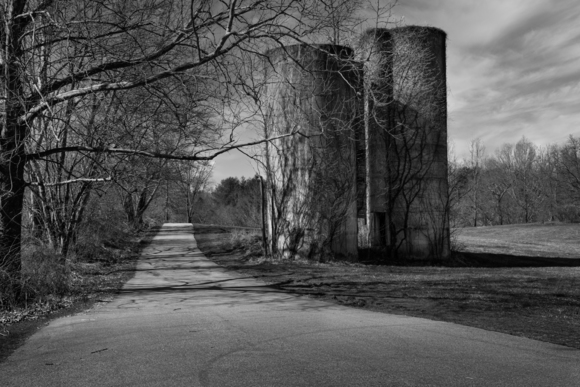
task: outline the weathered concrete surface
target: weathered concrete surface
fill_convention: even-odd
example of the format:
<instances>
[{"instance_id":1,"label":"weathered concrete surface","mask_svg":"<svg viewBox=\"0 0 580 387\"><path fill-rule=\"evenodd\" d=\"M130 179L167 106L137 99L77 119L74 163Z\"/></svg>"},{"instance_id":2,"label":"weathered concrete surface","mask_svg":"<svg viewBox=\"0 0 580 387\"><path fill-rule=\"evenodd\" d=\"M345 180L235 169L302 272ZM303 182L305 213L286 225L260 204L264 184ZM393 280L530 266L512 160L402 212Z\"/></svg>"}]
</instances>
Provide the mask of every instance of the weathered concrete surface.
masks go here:
<instances>
[{"instance_id":1,"label":"weathered concrete surface","mask_svg":"<svg viewBox=\"0 0 580 387\"><path fill-rule=\"evenodd\" d=\"M190 225L167 224L144 252L135 278L127 283L122 293L114 301L85 313L56 320L33 336L4 363L0 365L0 386L571 386L580 385L580 351L564 347L442 322L356 310L278 292L251 278L242 278L211 263L197 250Z\"/></svg>"}]
</instances>

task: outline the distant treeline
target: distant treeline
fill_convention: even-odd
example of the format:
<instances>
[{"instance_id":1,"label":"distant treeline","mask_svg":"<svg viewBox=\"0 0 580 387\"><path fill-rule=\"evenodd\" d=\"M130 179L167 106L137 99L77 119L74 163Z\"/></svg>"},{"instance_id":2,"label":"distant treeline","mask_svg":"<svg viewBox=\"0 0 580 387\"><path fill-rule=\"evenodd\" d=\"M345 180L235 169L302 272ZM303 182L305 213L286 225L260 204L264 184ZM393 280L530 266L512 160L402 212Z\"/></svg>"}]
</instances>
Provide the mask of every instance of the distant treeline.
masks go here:
<instances>
[{"instance_id":1,"label":"distant treeline","mask_svg":"<svg viewBox=\"0 0 580 387\"><path fill-rule=\"evenodd\" d=\"M524 137L515 144L505 144L492 154L487 155L484 145L479 138L471 142L470 155L466 160L458 161L451 157L449 161L450 215L452 226L458 227L475 226L482 226L551 221L580 222L580 137L571 136L564 144L538 147Z\"/></svg>"},{"instance_id":2,"label":"distant treeline","mask_svg":"<svg viewBox=\"0 0 580 387\"><path fill-rule=\"evenodd\" d=\"M255 178L245 178L229 177L220 181L214 189L205 189L197 194L191 208L191 215L189 221L196 223L202 223L250 227L261 227L260 216L261 212L260 201L260 181ZM170 221L188 221L185 217L187 211L183 208L184 198L176 191L170 194Z\"/></svg>"}]
</instances>

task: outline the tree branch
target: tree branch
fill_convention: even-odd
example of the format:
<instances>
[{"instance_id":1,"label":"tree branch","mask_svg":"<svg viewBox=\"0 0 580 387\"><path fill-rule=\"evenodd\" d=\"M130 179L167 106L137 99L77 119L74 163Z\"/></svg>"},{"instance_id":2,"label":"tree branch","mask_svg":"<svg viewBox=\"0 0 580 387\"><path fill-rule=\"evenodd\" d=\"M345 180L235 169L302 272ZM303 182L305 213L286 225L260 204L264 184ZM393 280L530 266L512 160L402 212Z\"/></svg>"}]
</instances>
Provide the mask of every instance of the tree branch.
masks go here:
<instances>
[{"instance_id":1,"label":"tree branch","mask_svg":"<svg viewBox=\"0 0 580 387\"><path fill-rule=\"evenodd\" d=\"M108 177L104 178L81 178L73 179L57 182L46 183L38 182L28 182L27 185L30 186L41 186L45 187L54 186L64 185L76 183L91 182L105 182L112 181L112 177Z\"/></svg>"},{"instance_id":2,"label":"tree branch","mask_svg":"<svg viewBox=\"0 0 580 387\"><path fill-rule=\"evenodd\" d=\"M269 138L241 144L224 147L218 150L214 150L215 152L207 156L200 156L200 154L212 151L212 150L205 150L199 151L190 156L184 155L178 155L170 153L152 152L135 149L131 149L111 147L99 147L81 146L83 145L64 147L51 149L44 151L27 154L25 157L26 161L37 160L50 155L69 152L82 152L97 153L120 154L127 154L153 158L173 160L182 160L195 161L212 160L220 155L233 150L265 143L292 136L297 134L308 138L317 136L323 133L318 133L306 135L298 131L293 132Z\"/></svg>"}]
</instances>

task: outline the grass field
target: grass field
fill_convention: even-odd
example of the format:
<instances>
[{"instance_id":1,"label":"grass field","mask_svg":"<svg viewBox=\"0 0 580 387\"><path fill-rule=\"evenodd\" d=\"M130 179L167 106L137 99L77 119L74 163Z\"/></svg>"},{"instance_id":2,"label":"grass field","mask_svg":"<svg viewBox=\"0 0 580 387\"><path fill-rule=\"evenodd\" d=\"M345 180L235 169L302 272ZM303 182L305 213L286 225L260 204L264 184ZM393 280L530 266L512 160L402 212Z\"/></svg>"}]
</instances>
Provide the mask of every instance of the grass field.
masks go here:
<instances>
[{"instance_id":1,"label":"grass field","mask_svg":"<svg viewBox=\"0 0 580 387\"><path fill-rule=\"evenodd\" d=\"M539 257L576 258L580 259L580 224L551 223L529 224L468 228L456 229L455 234L461 251L476 253L505 254L518 256Z\"/></svg>"},{"instance_id":2,"label":"grass field","mask_svg":"<svg viewBox=\"0 0 580 387\"><path fill-rule=\"evenodd\" d=\"M460 239L463 244L464 256L454 263L455 267L429 266L399 266L334 263L319 264L302 261L270 261L260 257L257 236L245 236L239 232L229 233L227 229L197 226L195 234L199 246L208 257L221 265L262 279L271 285L293 293L306 295L345 305L388 313L401 314L457 323L563 345L580 349L580 267L556 267L552 265L580 266L573 253L580 248L574 238L580 225L524 225L466 229L461 230ZM472 267L459 267L464 260ZM545 256L564 257L560 259Z\"/></svg>"}]
</instances>

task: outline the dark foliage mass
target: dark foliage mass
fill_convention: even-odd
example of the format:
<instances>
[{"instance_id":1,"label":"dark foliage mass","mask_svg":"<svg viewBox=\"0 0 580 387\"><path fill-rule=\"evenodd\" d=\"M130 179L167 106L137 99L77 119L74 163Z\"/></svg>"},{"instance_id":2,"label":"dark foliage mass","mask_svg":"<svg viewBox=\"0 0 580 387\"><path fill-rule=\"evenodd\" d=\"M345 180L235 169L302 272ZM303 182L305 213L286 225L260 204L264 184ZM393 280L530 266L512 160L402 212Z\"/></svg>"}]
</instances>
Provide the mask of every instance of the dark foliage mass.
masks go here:
<instances>
[{"instance_id":1,"label":"dark foliage mass","mask_svg":"<svg viewBox=\"0 0 580 387\"><path fill-rule=\"evenodd\" d=\"M201 223L247 227L260 227L261 223L260 216L261 212L260 201L260 183L258 179L254 178L245 178L229 177L221 181L214 189L200 193L197 199L193 204L193 213L191 221L195 223ZM174 211L176 220L180 220L183 218L179 214L179 209L175 206Z\"/></svg>"}]
</instances>

